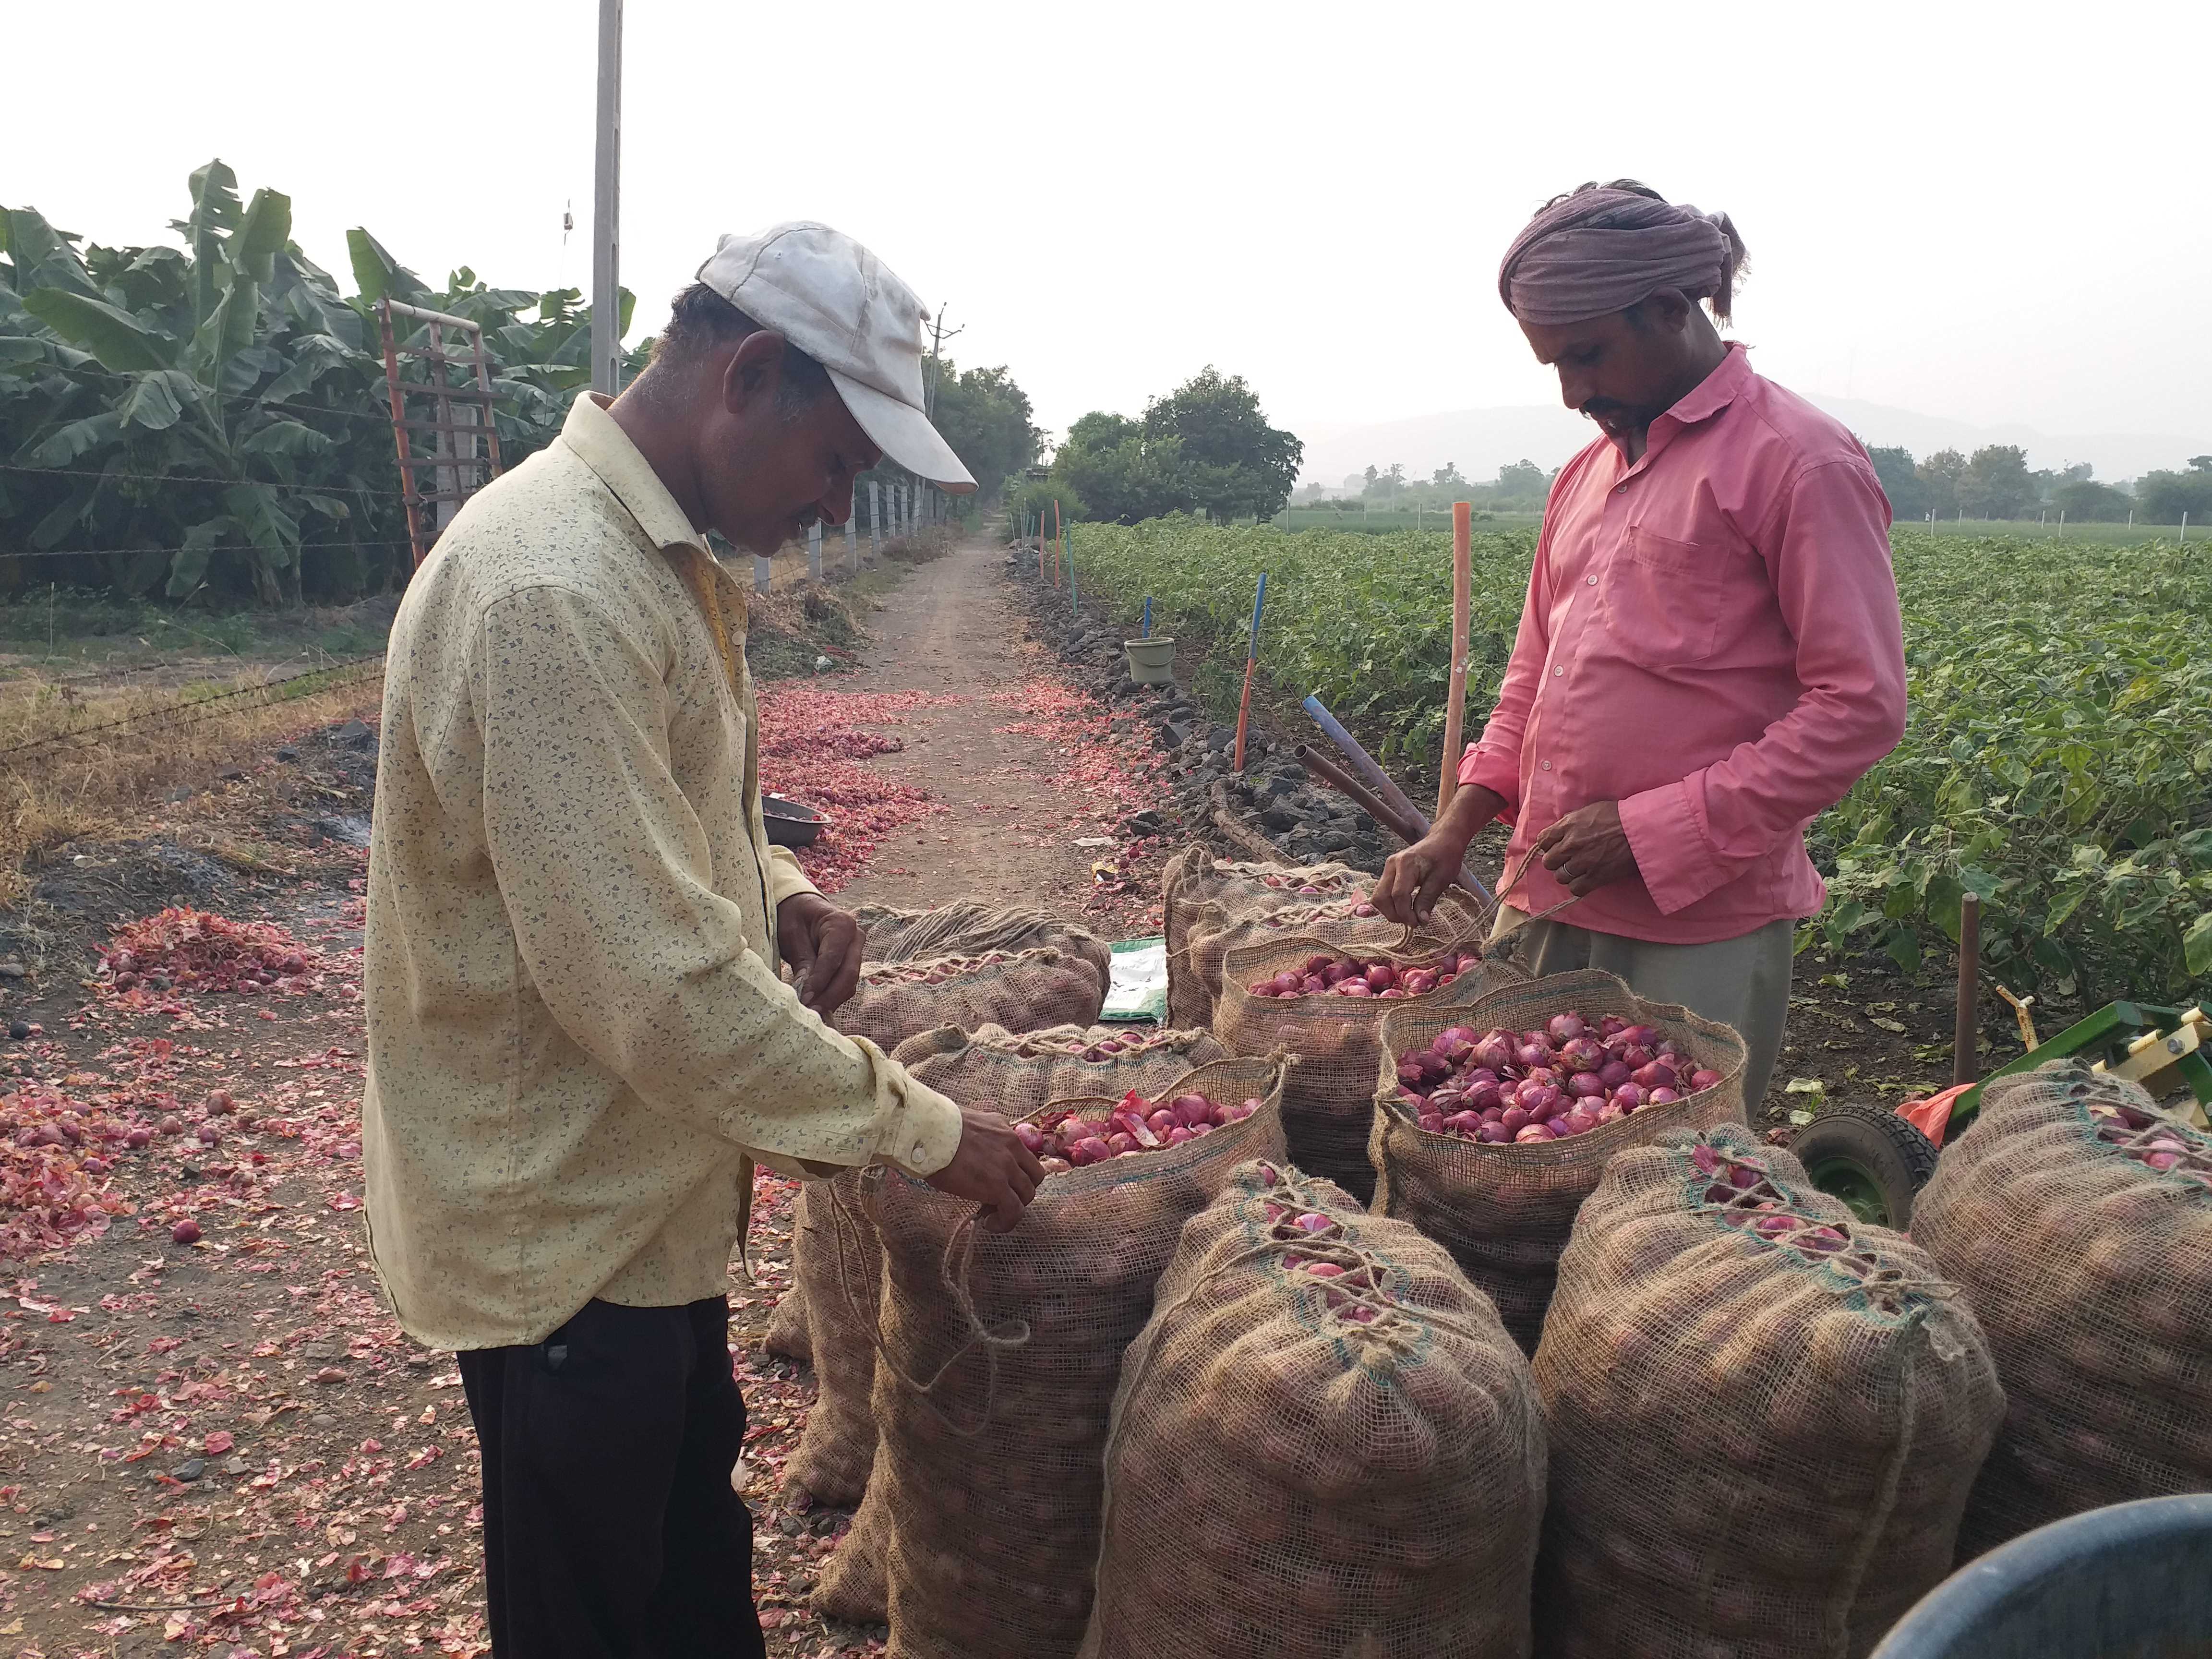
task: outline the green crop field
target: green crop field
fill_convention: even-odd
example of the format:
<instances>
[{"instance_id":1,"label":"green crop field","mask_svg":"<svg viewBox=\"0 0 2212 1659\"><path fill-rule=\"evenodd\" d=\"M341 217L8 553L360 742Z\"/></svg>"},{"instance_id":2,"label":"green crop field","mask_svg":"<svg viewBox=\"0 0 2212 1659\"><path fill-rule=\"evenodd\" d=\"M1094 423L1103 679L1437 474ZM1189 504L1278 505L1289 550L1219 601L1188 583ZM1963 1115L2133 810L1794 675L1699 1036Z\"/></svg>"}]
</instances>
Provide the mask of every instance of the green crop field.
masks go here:
<instances>
[{"instance_id":1,"label":"green crop field","mask_svg":"<svg viewBox=\"0 0 2212 1659\"><path fill-rule=\"evenodd\" d=\"M1905 742L1814 827L1814 854L1831 882L1830 907L1807 933L1836 947L1877 944L1909 966L1935 939L1956 936L1961 894L1971 887L1985 901L1984 961L2015 987L2040 982L2065 995L2174 997L2212 993L2212 548L2010 535L1975 538L1908 530L1893 536L1905 613L1912 711ZM1402 770L1435 775L1449 660L1449 535L1222 527L1173 517L1131 526L1079 526L1073 545L1082 590L1127 621L1152 596L1155 631L1242 641L1260 572L1270 580L1260 659L1273 687L1294 697L1315 691ZM1478 732L1505 662L1534 553L1534 532L1477 530L1467 728ZM1200 685L1217 703L1235 697L1232 675L1213 668Z\"/></svg>"},{"instance_id":2,"label":"green crop field","mask_svg":"<svg viewBox=\"0 0 2212 1659\"><path fill-rule=\"evenodd\" d=\"M1337 530L1368 533L1411 530L1448 530L1450 523L1449 509L1345 511L1332 507L1291 507L1278 517L1276 523L1291 530ZM1541 514L1483 511L1474 514L1475 529L1486 532L1536 528L1541 523Z\"/></svg>"}]
</instances>

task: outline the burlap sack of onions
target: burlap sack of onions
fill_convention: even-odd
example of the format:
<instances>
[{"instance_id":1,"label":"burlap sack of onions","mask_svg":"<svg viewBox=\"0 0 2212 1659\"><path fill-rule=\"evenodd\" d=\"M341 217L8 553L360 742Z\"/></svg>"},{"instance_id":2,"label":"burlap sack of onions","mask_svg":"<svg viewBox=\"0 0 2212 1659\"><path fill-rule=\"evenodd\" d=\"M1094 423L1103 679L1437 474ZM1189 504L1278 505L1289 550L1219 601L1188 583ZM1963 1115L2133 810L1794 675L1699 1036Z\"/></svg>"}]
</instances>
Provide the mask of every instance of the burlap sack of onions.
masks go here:
<instances>
[{"instance_id":1,"label":"burlap sack of onions","mask_svg":"<svg viewBox=\"0 0 2212 1659\"><path fill-rule=\"evenodd\" d=\"M1106 1449L1104 1522L1086 1659L1510 1659L1529 1653L1530 1582L1545 1489L1544 1438L1530 1368L1483 1297L1437 1246L1403 1224L1367 1216L1343 1189L1285 1166L1255 1161L1184 1228L1146 1326L1126 1357Z\"/></svg>"},{"instance_id":2,"label":"burlap sack of onions","mask_svg":"<svg viewBox=\"0 0 2212 1659\"><path fill-rule=\"evenodd\" d=\"M1746 1121L1741 1082L1747 1049L1735 1032L1676 1006L1638 999L1618 977L1596 970L1579 970L1510 985L1457 1007L1395 1006L1382 1019L1372 1093L1370 1155L1378 1176L1373 1205L1379 1212L1407 1220L1447 1247L1463 1270L1492 1299L1525 1352L1534 1351L1557 1267L1578 1210L1614 1154L1674 1131Z\"/></svg>"},{"instance_id":3,"label":"burlap sack of onions","mask_svg":"<svg viewBox=\"0 0 2212 1659\"><path fill-rule=\"evenodd\" d=\"M905 1659L1068 1659L1079 1644L1090 1612L1107 1421L1125 1349L1151 1314L1154 1284L1187 1221L1251 1158L1282 1158L1279 1103L1285 1060L1220 1060L1185 1075L1165 1100L1054 1102L1024 1122L1060 1145L1060 1121L1073 1109L1096 1131L1076 1138L1097 1146L1048 1175L1018 1228L1004 1237L981 1230L973 1208L886 1169L868 1171L866 1196L881 1240L884 1266L873 1410L881 1435L870 1491L887 1516L890 1650ZM1227 1121L1194 1132L1203 1103L1219 1109ZM1147 1120L1160 1110L1177 1116L1176 1132L1161 1136ZM1144 1133L1108 1127L1130 1113Z\"/></svg>"},{"instance_id":4,"label":"burlap sack of onions","mask_svg":"<svg viewBox=\"0 0 2212 1659\"><path fill-rule=\"evenodd\" d=\"M2212 1490L2212 1137L2160 1115L2142 1089L2068 1060L1990 1083L1976 1119L1943 1155L1914 1204L1911 1231L1945 1277L1960 1285L1988 1333L2008 1401L2006 1420L1970 1504L1960 1547L1964 1559L2068 1514L2140 1498Z\"/></svg>"},{"instance_id":5,"label":"burlap sack of onions","mask_svg":"<svg viewBox=\"0 0 2212 1659\"><path fill-rule=\"evenodd\" d=\"M1730 1655L1732 1659L1859 1659L1950 1570L1961 1512L2005 1408L1983 1329L1929 1255L1901 1235L1857 1222L1844 1205L1812 1188L1797 1160L1731 1124L1616 1152L1576 1219L1534 1362L1552 1462L1535 1593L1536 1651L1547 1659L1617 1659L1620 1655Z\"/></svg>"}]
</instances>

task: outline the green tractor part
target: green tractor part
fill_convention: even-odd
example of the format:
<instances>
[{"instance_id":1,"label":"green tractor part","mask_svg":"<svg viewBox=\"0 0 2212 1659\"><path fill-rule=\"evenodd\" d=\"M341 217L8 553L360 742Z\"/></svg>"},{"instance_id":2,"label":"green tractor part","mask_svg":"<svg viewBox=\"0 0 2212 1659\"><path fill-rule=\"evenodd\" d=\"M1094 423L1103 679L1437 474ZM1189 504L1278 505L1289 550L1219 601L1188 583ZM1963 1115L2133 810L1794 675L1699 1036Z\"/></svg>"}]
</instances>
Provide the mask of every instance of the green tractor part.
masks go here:
<instances>
[{"instance_id":1,"label":"green tractor part","mask_svg":"<svg viewBox=\"0 0 2212 1659\"><path fill-rule=\"evenodd\" d=\"M1908 1227L1914 1195L1934 1170L1942 1146L1972 1122L1989 1081L2063 1058L2087 1059L2096 1070L2137 1082L2159 1101L2186 1089L2191 1099L2163 1110L2199 1130L2207 1127L2206 1105L2212 1103L2212 1024L2200 1007L2179 1008L2124 1000L2112 1003L2039 1044L2020 1002L2028 1051L1978 1081L1923 1102L1909 1102L1893 1111L1866 1104L1840 1104L1825 1110L1790 1140L1814 1186L1844 1200L1861 1220L1900 1230Z\"/></svg>"}]
</instances>

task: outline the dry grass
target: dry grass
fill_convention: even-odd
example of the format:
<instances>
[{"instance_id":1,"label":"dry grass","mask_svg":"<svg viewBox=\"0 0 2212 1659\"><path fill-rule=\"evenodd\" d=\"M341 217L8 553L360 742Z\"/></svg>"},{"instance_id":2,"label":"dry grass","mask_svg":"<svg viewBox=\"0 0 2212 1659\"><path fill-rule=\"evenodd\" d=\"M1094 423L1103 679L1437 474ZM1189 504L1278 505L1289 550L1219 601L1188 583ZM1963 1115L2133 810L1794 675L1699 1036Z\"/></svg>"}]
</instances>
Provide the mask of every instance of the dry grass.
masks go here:
<instances>
[{"instance_id":1,"label":"dry grass","mask_svg":"<svg viewBox=\"0 0 2212 1659\"><path fill-rule=\"evenodd\" d=\"M381 699L382 666L379 661L269 685L253 675L187 689L94 689L27 678L0 684L0 904L14 903L27 888L24 865L41 850L138 815L168 790L208 786L227 766L248 764L286 737L347 718L374 713ZM263 855L241 844L228 860L252 868Z\"/></svg>"}]
</instances>

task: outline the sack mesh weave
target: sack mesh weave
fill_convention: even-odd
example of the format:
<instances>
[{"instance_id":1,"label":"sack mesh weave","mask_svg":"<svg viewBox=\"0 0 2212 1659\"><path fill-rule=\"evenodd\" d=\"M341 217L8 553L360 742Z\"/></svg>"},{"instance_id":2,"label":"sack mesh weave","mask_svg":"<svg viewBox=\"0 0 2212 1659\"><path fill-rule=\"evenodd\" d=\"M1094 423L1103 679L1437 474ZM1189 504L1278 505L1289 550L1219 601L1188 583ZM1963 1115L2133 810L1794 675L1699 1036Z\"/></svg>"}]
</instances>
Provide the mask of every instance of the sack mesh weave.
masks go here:
<instances>
[{"instance_id":1,"label":"sack mesh weave","mask_svg":"<svg viewBox=\"0 0 2212 1659\"><path fill-rule=\"evenodd\" d=\"M920 1034L901 1044L892 1055L919 1080L963 1105L996 1110L1011 1118L1026 1117L1050 1100L1065 1096L1119 1096L1133 1087L1150 1097L1193 1067L1230 1056L1226 1048L1207 1031L1164 1030L1139 1026L1058 1026L1021 1033L987 1024L971 1033L951 1025Z\"/></svg>"},{"instance_id":2,"label":"sack mesh weave","mask_svg":"<svg viewBox=\"0 0 2212 1659\"><path fill-rule=\"evenodd\" d=\"M1263 1101L1253 1115L1180 1146L1049 1176L1012 1234L992 1235L976 1225L975 1209L890 1170L870 1171L870 1192L884 1252L882 1340L873 1403L882 1437L873 1479L890 1516L888 1600L891 1654L901 1659L1065 1659L1075 1652L1088 1616L1097 1543L1103 1448L1123 1352L1150 1316L1154 1283L1185 1223L1248 1158L1282 1157L1279 1103L1284 1062L1226 1060L1198 1068L1161 1091Z\"/></svg>"},{"instance_id":3,"label":"sack mesh weave","mask_svg":"<svg viewBox=\"0 0 2212 1659\"><path fill-rule=\"evenodd\" d=\"M1390 1011L1462 1006L1489 992L1526 978L1520 969L1486 960L1450 984L1422 997L1356 999L1328 994L1285 998L1253 996L1249 988L1337 945L1326 938L1297 938L1231 952L1226 960L1214 1029L1232 1053L1243 1055L1290 1051L1300 1057L1285 1086L1284 1120L1292 1159L1303 1170L1332 1180L1366 1203L1375 1190L1375 1172L1369 1153L1381 1022ZM1363 958L1426 963L1444 952L1430 941L1417 939L1403 957L1387 950L1363 951Z\"/></svg>"},{"instance_id":4,"label":"sack mesh weave","mask_svg":"<svg viewBox=\"0 0 2212 1659\"><path fill-rule=\"evenodd\" d=\"M1319 902L1300 898L1292 903L1252 903L1236 914L1218 900L1200 908L1188 922L1182 953L1169 957L1169 1017L1176 1025L1211 1026L1218 1007L1225 959L1231 952L1293 937L1320 939L1346 952L1372 957L1405 939L1404 929L1380 915L1363 894ZM1480 927L1480 919L1456 893L1447 893L1438 902L1435 917L1419 936L1439 940L1475 937Z\"/></svg>"},{"instance_id":5,"label":"sack mesh weave","mask_svg":"<svg viewBox=\"0 0 2212 1659\"><path fill-rule=\"evenodd\" d=\"M2212 1490L2212 1137L2162 1120L2130 1141L2172 1140L2185 1150L2162 1171L2098 1136L2100 1105L2150 1114L2152 1101L2136 1085L2063 1060L1990 1083L1973 1124L1948 1146L1912 1207L1911 1232L1946 1277L1960 1284L1986 1328L2009 1402L2006 1421L1974 1493L1960 1542L1962 1560L2069 1513L2151 1496Z\"/></svg>"},{"instance_id":6,"label":"sack mesh weave","mask_svg":"<svg viewBox=\"0 0 2212 1659\"><path fill-rule=\"evenodd\" d=\"M1237 920L1251 911L1363 896L1372 878L1335 861L1312 866L1286 866L1217 860L1203 845L1194 845L1168 860L1163 876L1164 942L1172 975L1174 961L1186 948L1190 921L1206 907L1218 903L1225 915Z\"/></svg>"},{"instance_id":7,"label":"sack mesh weave","mask_svg":"<svg viewBox=\"0 0 2212 1659\"><path fill-rule=\"evenodd\" d=\"M856 1624L879 1624L888 1620L887 1562L890 1533L888 1512L882 1497L883 1485L872 1481L852 1519L852 1524L823 1563L810 1601L811 1610L822 1616Z\"/></svg>"},{"instance_id":8,"label":"sack mesh weave","mask_svg":"<svg viewBox=\"0 0 2212 1659\"><path fill-rule=\"evenodd\" d=\"M1982 1330L1924 1253L1900 1235L1856 1222L1844 1204L1811 1188L1798 1161L1731 1124L1616 1154L1576 1220L1534 1363L1550 1450L1550 1493L1536 1577L1536 1650L1548 1659L1856 1659L1949 1571L1961 1511L2005 1407Z\"/></svg>"},{"instance_id":9,"label":"sack mesh weave","mask_svg":"<svg viewBox=\"0 0 2212 1659\"><path fill-rule=\"evenodd\" d=\"M1110 969L1070 948L1051 945L1015 952L995 963L983 957L947 957L907 962L863 963L858 989L831 1017L829 1024L848 1036L869 1037L887 1053L922 1031L950 1024L973 1030L988 1024L1018 1031L1070 1024L1086 1026L1097 1019L1109 986ZM915 975L938 974L937 983Z\"/></svg>"},{"instance_id":10,"label":"sack mesh weave","mask_svg":"<svg viewBox=\"0 0 2212 1659\"><path fill-rule=\"evenodd\" d=\"M1490 1296L1524 1352L1534 1352L1557 1267L1578 1210L1614 1154L1674 1131L1747 1121L1741 1086L1747 1051L1737 1033L1679 1006L1644 1001L1613 975L1587 969L1512 985L1454 1010L1393 1003L1381 1026L1376 1075L1370 1078L1370 1158L1376 1172L1376 1212L1405 1220L1444 1245L1470 1279ZM1553 1014L1579 1012L1594 1023L1608 1014L1660 1030L1723 1079L1717 1086L1666 1106L1647 1107L1577 1136L1533 1145L1486 1145L1421 1130L1413 1107L1401 1097L1395 1068L1399 1054L1427 1044L1448 1027L1540 1029Z\"/></svg>"},{"instance_id":11,"label":"sack mesh weave","mask_svg":"<svg viewBox=\"0 0 2212 1659\"><path fill-rule=\"evenodd\" d=\"M877 1291L881 1255L860 1202L860 1170L842 1171L831 1182L803 1183L793 1208L793 1279L805 1307L817 1392L802 1434L784 1469L786 1486L803 1489L817 1503L839 1508L858 1504L867 1486L878 1440L871 1406L875 1355L867 1310Z\"/></svg>"},{"instance_id":12,"label":"sack mesh weave","mask_svg":"<svg viewBox=\"0 0 2212 1659\"><path fill-rule=\"evenodd\" d=\"M801 1486L820 1503L840 1507L859 1502L866 1486L878 1439L871 1402L876 1358L873 1316L882 1262L874 1230L861 1205L859 1173L854 1170L834 1178L841 1210L810 1183L803 1186L793 1212L794 1291L805 1310L817 1392L801 1439L786 1466L786 1482ZM1117 1098L1129 1088L1153 1096L1176 1084L1200 1063L1224 1053L1209 1035L1101 1031L1100 1036L1131 1044L1096 1062L1085 1060L1084 1028L1072 1026L1018 1035L988 1024L971 1039L954 1027L921 1034L900 1046L894 1054L921 1080L960 1103L1024 1118L1059 1097L1103 1094Z\"/></svg>"},{"instance_id":13,"label":"sack mesh weave","mask_svg":"<svg viewBox=\"0 0 2212 1659\"><path fill-rule=\"evenodd\" d=\"M950 957L970 957L1057 945L1092 963L1103 974L1110 964L1110 950L1107 944L1082 927L1025 907L1000 908L975 900L962 900L927 910L906 910L887 906L862 904L853 912L866 933L864 961L906 962Z\"/></svg>"},{"instance_id":14,"label":"sack mesh weave","mask_svg":"<svg viewBox=\"0 0 2212 1659\"><path fill-rule=\"evenodd\" d=\"M767 1352L802 1363L811 1362L811 1352L804 1296L799 1280L794 1252L792 1281L773 1310L763 1340Z\"/></svg>"},{"instance_id":15,"label":"sack mesh weave","mask_svg":"<svg viewBox=\"0 0 2212 1659\"><path fill-rule=\"evenodd\" d=\"M1219 1198L1188 1224L1155 1295L1156 1311L1125 1359L1107 1448L1103 1531L1086 1659L1499 1659L1528 1654L1530 1583L1546 1484L1543 1432L1528 1364L1443 1250L1402 1224L1367 1217L1341 1188L1291 1169L1247 1163ZM1326 1218L1320 1231L1295 1224L1301 1213Z\"/></svg>"}]
</instances>

